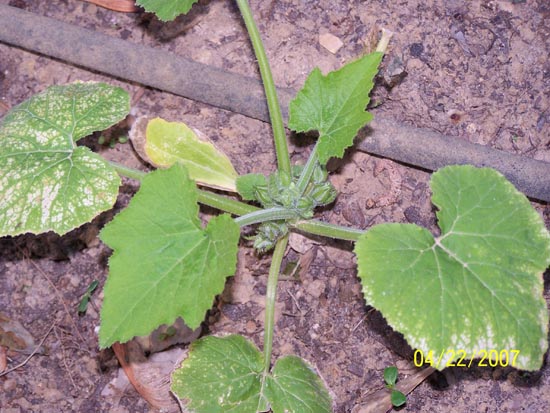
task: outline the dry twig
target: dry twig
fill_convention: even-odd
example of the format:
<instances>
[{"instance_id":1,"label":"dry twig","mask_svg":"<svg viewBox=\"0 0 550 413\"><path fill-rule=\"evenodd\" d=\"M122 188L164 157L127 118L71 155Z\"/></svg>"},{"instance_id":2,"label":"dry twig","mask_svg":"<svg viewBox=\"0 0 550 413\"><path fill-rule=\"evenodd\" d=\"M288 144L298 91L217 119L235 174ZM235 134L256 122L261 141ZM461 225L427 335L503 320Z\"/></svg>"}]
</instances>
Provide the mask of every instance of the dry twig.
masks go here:
<instances>
[{"instance_id":1,"label":"dry twig","mask_svg":"<svg viewBox=\"0 0 550 413\"><path fill-rule=\"evenodd\" d=\"M29 361L38 351L42 346L46 339L57 324L56 320L50 327L40 342L31 353L24 361L13 367L1 373L0 372L0 377L1 377L5 375L26 365Z\"/></svg>"}]
</instances>

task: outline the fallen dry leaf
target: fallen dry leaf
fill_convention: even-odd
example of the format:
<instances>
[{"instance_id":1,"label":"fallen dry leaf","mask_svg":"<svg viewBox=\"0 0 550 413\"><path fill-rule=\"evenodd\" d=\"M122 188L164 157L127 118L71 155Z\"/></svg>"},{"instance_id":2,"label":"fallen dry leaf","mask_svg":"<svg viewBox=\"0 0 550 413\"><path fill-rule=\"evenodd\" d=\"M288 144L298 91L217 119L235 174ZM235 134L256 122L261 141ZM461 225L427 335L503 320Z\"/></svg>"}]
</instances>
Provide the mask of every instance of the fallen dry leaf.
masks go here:
<instances>
[{"instance_id":1,"label":"fallen dry leaf","mask_svg":"<svg viewBox=\"0 0 550 413\"><path fill-rule=\"evenodd\" d=\"M121 366L129 381L140 395L152 406L165 412L179 412L179 406L173 397L170 392L170 372L163 372L153 363L147 360L140 346L137 342L133 340L123 344L115 343L112 347ZM175 362L172 367L175 367Z\"/></svg>"},{"instance_id":2,"label":"fallen dry leaf","mask_svg":"<svg viewBox=\"0 0 550 413\"><path fill-rule=\"evenodd\" d=\"M6 349L4 346L0 346L0 373L2 373L7 367L7 358Z\"/></svg>"},{"instance_id":3,"label":"fallen dry leaf","mask_svg":"<svg viewBox=\"0 0 550 413\"><path fill-rule=\"evenodd\" d=\"M88 2L107 9L120 12L136 12L140 9L135 5L134 0L83 0Z\"/></svg>"},{"instance_id":4,"label":"fallen dry leaf","mask_svg":"<svg viewBox=\"0 0 550 413\"><path fill-rule=\"evenodd\" d=\"M22 324L15 320L11 319L0 312L0 346L6 347L7 349L19 352L23 354L29 354L35 350L36 346L33 338L29 332L24 328Z\"/></svg>"}]
</instances>

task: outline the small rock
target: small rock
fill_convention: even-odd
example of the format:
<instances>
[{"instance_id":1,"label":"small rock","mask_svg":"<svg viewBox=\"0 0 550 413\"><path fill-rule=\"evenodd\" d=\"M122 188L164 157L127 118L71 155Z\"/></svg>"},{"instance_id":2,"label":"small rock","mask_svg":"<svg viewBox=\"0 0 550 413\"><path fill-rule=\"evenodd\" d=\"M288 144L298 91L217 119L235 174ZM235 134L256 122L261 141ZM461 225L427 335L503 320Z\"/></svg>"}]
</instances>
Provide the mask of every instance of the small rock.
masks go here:
<instances>
[{"instance_id":1,"label":"small rock","mask_svg":"<svg viewBox=\"0 0 550 413\"><path fill-rule=\"evenodd\" d=\"M325 285L323 281L319 280L314 280L307 286L307 290L310 295L316 298L318 298L324 293L325 289Z\"/></svg>"},{"instance_id":2,"label":"small rock","mask_svg":"<svg viewBox=\"0 0 550 413\"><path fill-rule=\"evenodd\" d=\"M336 36L332 34L328 33L324 33L326 34L320 34L319 37L319 44L330 52L334 54L338 52L339 49L343 46L343 42Z\"/></svg>"},{"instance_id":3,"label":"small rock","mask_svg":"<svg viewBox=\"0 0 550 413\"><path fill-rule=\"evenodd\" d=\"M4 382L3 386L3 390L7 393L16 389L17 385L17 381L14 379L8 379Z\"/></svg>"},{"instance_id":4,"label":"small rock","mask_svg":"<svg viewBox=\"0 0 550 413\"><path fill-rule=\"evenodd\" d=\"M255 322L252 320L248 320L245 327L247 332L247 333L251 334L255 332L257 330L257 326Z\"/></svg>"},{"instance_id":5,"label":"small rock","mask_svg":"<svg viewBox=\"0 0 550 413\"><path fill-rule=\"evenodd\" d=\"M419 57L423 54L424 50L424 47L422 43L412 43L409 48L411 56L415 57Z\"/></svg>"}]
</instances>

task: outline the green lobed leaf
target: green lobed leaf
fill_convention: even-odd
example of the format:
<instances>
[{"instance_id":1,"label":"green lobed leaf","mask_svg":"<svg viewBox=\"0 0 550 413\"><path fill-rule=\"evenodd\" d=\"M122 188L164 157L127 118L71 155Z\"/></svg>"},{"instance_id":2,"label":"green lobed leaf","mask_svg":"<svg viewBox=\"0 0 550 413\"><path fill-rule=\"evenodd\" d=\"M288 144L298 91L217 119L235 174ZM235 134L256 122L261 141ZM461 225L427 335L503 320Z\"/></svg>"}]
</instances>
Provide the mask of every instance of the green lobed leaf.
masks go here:
<instances>
[{"instance_id":1,"label":"green lobed leaf","mask_svg":"<svg viewBox=\"0 0 550 413\"><path fill-rule=\"evenodd\" d=\"M226 278L234 273L236 268L236 259L240 230L228 214L213 218L203 230L198 216L197 191L184 166L177 164L168 169L151 172L143 180L140 189L125 210L120 213L101 231L100 238L114 251L109 263L110 273L105 285L99 337L101 348L107 347L116 341L124 342L135 336L146 335L162 324L172 324L180 315L192 330L199 326L217 294L222 292Z\"/></svg>"},{"instance_id":2,"label":"green lobed leaf","mask_svg":"<svg viewBox=\"0 0 550 413\"><path fill-rule=\"evenodd\" d=\"M196 133L184 123L178 122L169 122L156 117L148 122L146 132L145 152L155 166L168 167L178 162L185 165L192 179L203 185L223 190L235 192L237 174L231 162L224 153L218 150L212 143L199 139Z\"/></svg>"},{"instance_id":3,"label":"green lobed leaf","mask_svg":"<svg viewBox=\"0 0 550 413\"><path fill-rule=\"evenodd\" d=\"M174 20L179 14L186 14L198 0L136 0L136 4L144 8L146 11L155 13L160 20L167 21Z\"/></svg>"},{"instance_id":4,"label":"green lobed leaf","mask_svg":"<svg viewBox=\"0 0 550 413\"><path fill-rule=\"evenodd\" d=\"M542 273L550 263L550 236L541 218L521 193L498 172L487 168L478 169L471 166L450 166L440 170L433 175L431 183L433 202L439 209L437 214L442 234L435 238L425 229L410 224L381 224L365 233L357 243L355 249L358 259L358 269L367 303L379 309L392 327L403 334L411 346L421 350L425 358L430 358L434 367L441 369L464 355L466 359L482 357L483 353L507 351L511 360L513 350L519 351L514 367L525 370L540 369L547 346L548 313L543 295Z\"/></svg>"},{"instance_id":5,"label":"green lobed leaf","mask_svg":"<svg viewBox=\"0 0 550 413\"><path fill-rule=\"evenodd\" d=\"M129 111L129 96L123 89L105 84L89 82L60 86L53 86L15 107L5 116L0 125L0 215L0 235L16 235L27 232L40 233L52 230L59 234L63 234L91 220L100 213L111 208L117 197L120 179L114 169L99 156L85 147L77 147L75 142L97 130L106 129L124 118Z\"/></svg>"},{"instance_id":6,"label":"green lobed leaf","mask_svg":"<svg viewBox=\"0 0 550 413\"><path fill-rule=\"evenodd\" d=\"M263 368L263 355L252 343L237 334L221 338L209 336L192 343L188 357L172 375L172 391L179 397L188 401L186 406L196 413L249 413L256 412L261 402L261 384Z\"/></svg>"},{"instance_id":7,"label":"green lobed leaf","mask_svg":"<svg viewBox=\"0 0 550 413\"><path fill-rule=\"evenodd\" d=\"M332 413L332 400L321 379L305 361L298 357L294 356L286 356L277 360L273 369L272 374L266 378L265 395L270 402L273 413L303 413L307 412L324 413Z\"/></svg>"},{"instance_id":8,"label":"green lobed leaf","mask_svg":"<svg viewBox=\"0 0 550 413\"><path fill-rule=\"evenodd\" d=\"M387 385L392 386L397 382L398 373L398 369L394 366L390 366L385 368L383 373L384 379Z\"/></svg>"},{"instance_id":9,"label":"green lobed leaf","mask_svg":"<svg viewBox=\"0 0 550 413\"><path fill-rule=\"evenodd\" d=\"M237 190L239 194L244 200L253 201L257 200L256 193L258 187L267 187L267 178L261 174L251 173L244 175L238 176L236 182Z\"/></svg>"},{"instance_id":10,"label":"green lobed leaf","mask_svg":"<svg viewBox=\"0 0 550 413\"><path fill-rule=\"evenodd\" d=\"M395 407L399 407L405 404L406 402L406 396L401 392L397 390L391 390L391 394L390 396L392 405Z\"/></svg>"},{"instance_id":11,"label":"green lobed leaf","mask_svg":"<svg viewBox=\"0 0 550 413\"><path fill-rule=\"evenodd\" d=\"M192 344L189 356L172 375L172 391L180 398L187 401L187 406L193 413L252 413L268 411L271 404L272 413L332 413L330 397L321 380L306 362L295 356L286 356L276 362L272 374L263 375L263 355L254 345L241 336L231 335L223 338L205 337Z\"/></svg>"},{"instance_id":12,"label":"green lobed leaf","mask_svg":"<svg viewBox=\"0 0 550 413\"><path fill-rule=\"evenodd\" d=\"M319 132L318 152L320 164L325 164L332 157L342 157L346 148L352 145L357 132L372 119L372 115L364 110L370 101L369 94L373 86L373 80L378 70L383 54L379 52L374 52L344 66L339 70L331 72L325 76L316 67L309 75L303 87L291 102L289 108L289 128L298 132L306 132L315 130Z\"/></svg>"}]
</instances>

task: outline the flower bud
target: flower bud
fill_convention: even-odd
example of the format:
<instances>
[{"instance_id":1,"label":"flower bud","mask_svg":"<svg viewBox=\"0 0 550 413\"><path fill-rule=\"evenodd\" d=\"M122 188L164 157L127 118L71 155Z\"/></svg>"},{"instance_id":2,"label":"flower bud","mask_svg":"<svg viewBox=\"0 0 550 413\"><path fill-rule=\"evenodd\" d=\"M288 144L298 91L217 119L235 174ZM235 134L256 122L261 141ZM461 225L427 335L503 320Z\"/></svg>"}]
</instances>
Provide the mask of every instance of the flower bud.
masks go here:
<instances>
[{"instance_id":1,"label":"flower bud","mask_svg":"<svg viewBox=\"0 0 550 413\"><path fill-rule=\"evenodd\" d=\"M337 193L333 185L327 181L323 183L314 187L311 191L309 195L313 200L315 206L325 205L329 204L335 200Z\"/></svg>"},{"instance_id":2,"label":"flower bud","mask_svg":"<svg viewBox=\"0 0 550 413\"><path fill-rule=\"evenodd\" d=\"M306 196L299 199L296 204L296 208L298 212L303 218L310 217L313 215L314 202L312 198L308 196Z\"/></svg>"},{"instance_id":3,"label":"flower bud","mask_svg":"<svg viewBox=\"0 0 550 413\"><path fill-rule=\"evenodd\" d=\"M273 206L275 204L269 195L268 191L267 186L261 185L263 186L256 186L255 189L255 197L265 208L269 208Z\"/></svg>"},{"instance_id":4,"label":"flower bud","mask_svg":"<svg viewBox=\"0 0 550 413\"><path fill-rule=\"evenodd\" d=\"M313 174L313 183L315 184L319 184L325 182L328 178L328 174L325 167L324 167L318 163L317 164L314 169Z\"/></svg>"}]
</instances>

